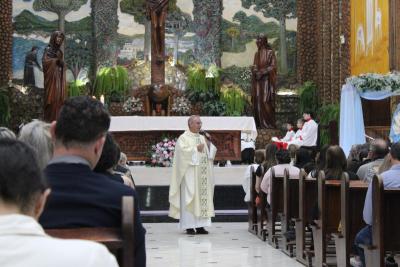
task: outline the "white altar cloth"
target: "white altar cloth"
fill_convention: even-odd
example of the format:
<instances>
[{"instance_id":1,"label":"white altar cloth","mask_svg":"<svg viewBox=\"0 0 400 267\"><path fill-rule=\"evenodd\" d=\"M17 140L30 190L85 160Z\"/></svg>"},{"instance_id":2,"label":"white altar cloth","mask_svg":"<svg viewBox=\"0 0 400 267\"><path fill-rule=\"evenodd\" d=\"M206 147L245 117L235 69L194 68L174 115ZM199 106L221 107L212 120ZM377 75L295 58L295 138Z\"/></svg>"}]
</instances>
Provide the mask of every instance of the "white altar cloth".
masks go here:
<instances>
[{"instance_id":1,"label":"white altar cloth","mask_svg":"<svg viewBox=\"0 0 400 267\"><path fill-rule=\"evenodd\" d=\"M134 116L115 116L111 118L110 132L142 131L183 131L188 128L187 123L188 117L183 116L169 117ZM257 131L255 122L253 117L201 117L204 131L222 131L226 130L231 131L240 131L251 135L251 139L255 140L257 136Z\"/></svg>"},{"instance_id":2,"label":"white altar cloth","mask_svg":"<svg viewBox=\"0 0 400 267\"><path fill-rule=\"evenodd\" d=\"M157 167L135 166L128 166L131 171L136 185L139 186L169 186L172 173L172 167ZM235 165L231 166L221 167L214 166L215 185L242 185L247 165Z\"/></svg>"}]
</instances>

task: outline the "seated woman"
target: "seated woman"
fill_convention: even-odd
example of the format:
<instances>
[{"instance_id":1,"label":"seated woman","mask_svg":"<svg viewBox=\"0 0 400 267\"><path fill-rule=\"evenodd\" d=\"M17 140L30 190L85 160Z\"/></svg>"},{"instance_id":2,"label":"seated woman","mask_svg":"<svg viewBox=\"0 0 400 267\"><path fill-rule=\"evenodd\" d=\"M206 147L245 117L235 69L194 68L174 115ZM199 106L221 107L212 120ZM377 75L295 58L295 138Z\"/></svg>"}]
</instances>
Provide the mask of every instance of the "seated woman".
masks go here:
<instances>
[{"instance_id":1,"label":"seated woman","mask_svg":"<svg viewBox=\"0 0 400 267\"><path fill-rule=\"evenodd\" d=\"M358 178L356 174L350 171L347 171L347 161L344 152L340 146L334 145L328 148L326 152L326 166L324 170L325 174L325 178L328 180L340 180L343 172L347 172L351 180L358 180Z\"/></svg>"},{"instance_id":2,"label":"seated woman","mask_svg":"<svg viewBox=\"0 0 400 267\"><path fill-rule=\"evenodd\" d=\"M111 134L107 133L105 142L103 148L102 153L98 162L94 169L95 172L103 174L111 179L129 186L134 188L134 184L132 180L128 177L115 172L114 171L115 166L117 165L120 157L120 149L118 145L114 140Z\"/></svg>"},{"instance_id":3,"label":"seated woman","mask_svg":"<svg viewBox=\"0 0 400 267\"><path fill-rule=\"evenodd\" d=\"M265 154L265 161L261 164L259 166L256 171L256 183L255 188L257 193L260 193L260 187L264 174L264 172L273 166L277 164L275 156L276 152L279 148L274 144L268 144L266 145Z\"/></svg>"},{"instance_id":4,"label":"seated woman","mask_svg":"<svg viewBox=\"0 0 400 267\"><path fill-rule=\"evenodd\" d=\"M300 169L294 166L290 166L290 159L288 151L286 150L281 149L276 152L276 157L277 165L274 166L275 176L279 177L283 177L284 175L284 170L288 168L290 178L297 178L299 177ZM271 181L271 168L269 168L267 172L265 174L260 186L262 191L267 194L267 201L269 205L271 201L270 197L271 191L270 183Z\"/></svg>"}]
</instances>

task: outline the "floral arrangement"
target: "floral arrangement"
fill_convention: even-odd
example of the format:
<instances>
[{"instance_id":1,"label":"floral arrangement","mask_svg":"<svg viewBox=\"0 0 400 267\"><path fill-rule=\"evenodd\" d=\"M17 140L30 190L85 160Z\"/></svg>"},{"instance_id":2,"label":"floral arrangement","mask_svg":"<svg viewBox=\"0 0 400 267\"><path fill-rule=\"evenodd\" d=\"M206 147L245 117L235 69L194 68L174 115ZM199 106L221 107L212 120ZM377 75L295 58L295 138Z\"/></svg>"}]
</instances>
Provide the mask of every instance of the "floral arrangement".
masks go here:
<instances>
[{"instance_id":1,"label":"floral arrangement","mask_svg":"<svg viewBox=\"0 0 400 267\"><path fill-rule=\"evenodd\" d=\"M347 79L346 82L352 85L358 90L362 92L373 91L392 91L392 92L400 90L400 74L395 72L383 75L385 74L370 73L366 74L362 74L358 76L353 76Z\"/></svg>"},{"instance_id":2,"label":"floral arrangement","mask_svg":"<svg viewBox=\"0 0 400 267\"><path fill-rule=\"evenodd\" d=\"M225 104L226 108L226 115L231 116L241 116L244 112L246 104L250 101L250 98L238 85L232 84L228 85L223 85L221 88L221 102Z\"/></svg>"},{"instance_id":3,"label":"floral arrangement","mask_svg":"<svg viewBox=\"0 0 400 267\"><path fill-rule=\"evenodd\" d=\"M138 113L143 111L143 103L141 99L140 98L130 97L124 102L123 107L123 111L127 113Z\"/></svg>"},{"instance_id":4,"label":"floral arrangement","mask_svg":"<svg viewBox=\"0 0 400 267\"><path fill-rule=\"evenodd\" d=\"M178 115L188 115L190 114L191 106L190 102L188 98L184 96L180 96L182 97L177 97L174 99L171 111L177 114Z\"/></svg>"},{"instance_id":5,"label":"floral arrangement","mask_svg":"<svg viewBox=\"0 0 400 267\"><path fill-rule=\"evenodd\" d=\"M152 146L151 151L151 166L167 167L171 167L172 166L175 148L176 143L177 139L175 138L173 139L165 138L160 142L155 145Z\"/></svg>"}]
</instances>

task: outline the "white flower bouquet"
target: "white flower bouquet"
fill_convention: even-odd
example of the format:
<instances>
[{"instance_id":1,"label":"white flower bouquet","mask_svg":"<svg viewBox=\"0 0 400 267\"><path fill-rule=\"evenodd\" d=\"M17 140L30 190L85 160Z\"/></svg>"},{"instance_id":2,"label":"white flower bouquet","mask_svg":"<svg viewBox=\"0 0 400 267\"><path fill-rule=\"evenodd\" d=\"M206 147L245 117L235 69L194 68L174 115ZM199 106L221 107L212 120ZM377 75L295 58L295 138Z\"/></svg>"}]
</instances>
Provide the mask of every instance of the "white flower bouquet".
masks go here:
<instances>
[{"instance_id":1,"label":"white flower bouquet","mask_svg":"<svg viewBox=\"0 0 400 267\"><path fill-rule=\"evenodd\" d=\"M123 107L123 111L127 113L139 113L143 111L143 103L141 99L140 98L130 97L124 102Z\"/></svg>"},{"instance_id":2,"label":"white flower bouquet","mask_svg":"<svg viewBox=\"0 0 400 267\"><path fill-rule=\"evenodd\" d=\"M171 111L178 115L188 115L190 114L191 106L190 101L184 96L180 96L182 97L177 97L174 99Z\"/></svg>"},{"instance_id":3,"label":"white flower bouquet","mask_svg":"<svg viewBox=\"0 0 400 267\"><path fill-rule=\"evenodd\" d=\"M353 76L346 79L346 82L352 85L358 90L362 92L375 91L390 91L392 92L400 90L400 74L396 72L390 73L385 75L381 74L373 73L362 74L358 76Z\"/></svg>"}]
</instances>

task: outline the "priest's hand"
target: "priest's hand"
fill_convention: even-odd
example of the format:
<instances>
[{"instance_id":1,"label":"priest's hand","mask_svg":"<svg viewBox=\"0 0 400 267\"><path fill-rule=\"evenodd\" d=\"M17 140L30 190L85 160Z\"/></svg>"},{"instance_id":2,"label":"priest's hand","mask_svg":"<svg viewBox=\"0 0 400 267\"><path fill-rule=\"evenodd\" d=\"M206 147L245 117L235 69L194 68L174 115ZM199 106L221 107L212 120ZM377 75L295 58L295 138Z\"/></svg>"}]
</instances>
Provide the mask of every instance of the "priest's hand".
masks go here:
<instances>
[{"instance_id":1,"label":"priest's hand","mask_svg":"<svg viewBox=\"0 0 400 267\"><path fill-rule=\"evenodd\" d=\"M197 144L197 148L198 152L203 152L204 148L204 144L203 143L198 145Z\"/></svg>"}]
</instances>

